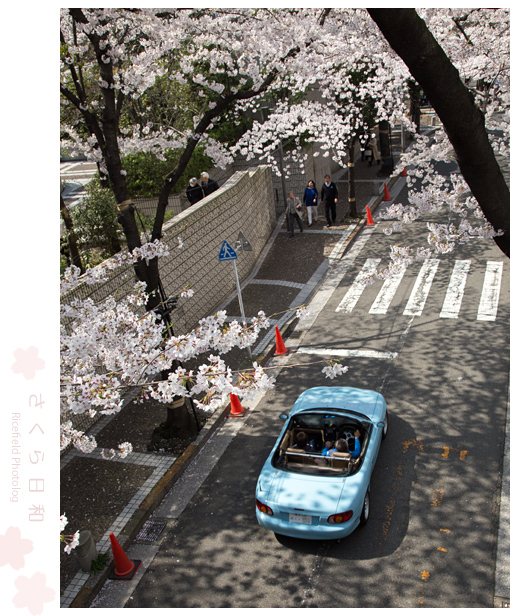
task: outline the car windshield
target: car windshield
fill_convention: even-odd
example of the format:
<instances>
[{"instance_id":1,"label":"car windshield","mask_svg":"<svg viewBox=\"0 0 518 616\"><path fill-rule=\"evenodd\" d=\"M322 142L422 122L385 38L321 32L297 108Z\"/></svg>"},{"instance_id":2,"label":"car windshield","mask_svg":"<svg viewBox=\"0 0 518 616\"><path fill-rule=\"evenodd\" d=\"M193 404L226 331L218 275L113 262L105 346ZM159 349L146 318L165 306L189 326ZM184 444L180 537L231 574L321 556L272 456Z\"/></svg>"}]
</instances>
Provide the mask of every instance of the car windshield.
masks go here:
<instances>
[{"instance_id":1,"label":"car windshield","mask_svg":"<svg viewBox=\"0 0 518 616\"><path fill-rule=\"evenodd\" d=\"M309 411L295 414L290 420L281 438L272 460L273 465L279 469L297 473L325 476L340 476L351 475L358 471L361 465L371 431L371 423L353 414L342 410L316 409ZM355 450L355 433L358 429L360 433L360 451L357 457L341 451L343 443L339 443L337 449L337 441L345 438L349 450Z\"/></svg>"}]
</instances>

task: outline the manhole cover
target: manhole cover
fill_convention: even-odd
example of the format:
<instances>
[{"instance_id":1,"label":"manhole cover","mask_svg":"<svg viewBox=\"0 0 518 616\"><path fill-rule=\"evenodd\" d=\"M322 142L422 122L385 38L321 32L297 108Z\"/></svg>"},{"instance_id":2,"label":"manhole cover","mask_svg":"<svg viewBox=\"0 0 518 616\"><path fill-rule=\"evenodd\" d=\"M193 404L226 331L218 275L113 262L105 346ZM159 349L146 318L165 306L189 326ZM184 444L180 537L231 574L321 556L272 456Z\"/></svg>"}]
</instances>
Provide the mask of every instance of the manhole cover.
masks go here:
<instances>
[{"instance_id":1,"label":"manhole cover","mask_svg":"<svg viewBox=\"0 0 518 616\"><path fill-rule=\"evenodd\" d=\"M166 522L162 521L154 520L147 520L135 538L135 542L140 543L154 543L158 538L166 526Z\"/></svg>"}]
</instances>

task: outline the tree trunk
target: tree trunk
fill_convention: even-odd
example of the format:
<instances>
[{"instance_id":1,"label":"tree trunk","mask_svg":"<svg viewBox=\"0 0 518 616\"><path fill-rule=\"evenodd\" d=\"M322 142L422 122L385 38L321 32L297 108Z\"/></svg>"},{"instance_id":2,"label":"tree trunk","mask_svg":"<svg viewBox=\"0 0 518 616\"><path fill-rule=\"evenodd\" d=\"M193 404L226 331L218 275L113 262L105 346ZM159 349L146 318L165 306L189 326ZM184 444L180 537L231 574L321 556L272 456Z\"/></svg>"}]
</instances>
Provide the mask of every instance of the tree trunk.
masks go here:
<instances>
[{"instance_id":1,"label":"tree trunk","mask_svg":"<svg viewBox=\"0 0 518 616\"><path fill-rule=\"evenodd\" d=\"M356 138L353 136L349 144L348 177L348 194L349 210L348 215L350 218L354 218L358 217L356 205L355 188L355 166L354 162L355 150L355 146Z\"/></svg>"},{"instance_id":2,"label":"tree trunk","mask_svg":"<svg viewBox=\"0 0 518 616\"><path fill-rule=\"evenodd\" d=\"M64 221L68 234L68 244L73 265L77 266L81 270L81 274L84 274L84 269L77 244L77 237L75 233L72 220L70 214L61 194L60 197L60 211Z\"/></svg>"},{"instance_id":3,"label":"tree trunk","mask_svg":"<svg viewBox=\"0 0 518 616\"><path fill-rule=\"evenodd\" d=\"M415 81L409 79L407 83L409 92L410 102L410 109L409 109L411 121L415 124L417 134L420 134L420 96L421 90L418 84L415 83Z\"/></svg>"},{"instance_id":4,"label":"tree trunk","mask_svg":"<svg viewBox=\"0 0 518 616\"><path fill-rule=\"evenodd\" d=\"M186 399L179 398L172 404L167 406L167 418L165 423L166 429L169 429L177 438L195 438L199 431L195 418L189 410L187 404Z\"/></svg>"},{"instance_id":5,"label":"tree trunk","mask_svg":"<svg viewBox=\"0 0 518 616\"><path fill-rule=\"evenodd\" d=\"M387 120L379 121L379 133L380 155L382 160L387 157L391 155L390 136L390 132L389 123Z\"/></svg>"},{"instance_id":6,"label":"tree trunk","mask_svg":"<svg viewBox=\"0 0 518 616\"><path fill-rule=\"evenodd\" d=\"M415 80L419 83L440 119L455 151L460 170L486 217L495 230L502 230L505 235L495 238L495 242L508 257L510 252L510 193L489 141L482 112L476 106L472 97L462 81L458 72L414 9L367 9L391 46L406 64Z\"/></svg>"}]
</instances>

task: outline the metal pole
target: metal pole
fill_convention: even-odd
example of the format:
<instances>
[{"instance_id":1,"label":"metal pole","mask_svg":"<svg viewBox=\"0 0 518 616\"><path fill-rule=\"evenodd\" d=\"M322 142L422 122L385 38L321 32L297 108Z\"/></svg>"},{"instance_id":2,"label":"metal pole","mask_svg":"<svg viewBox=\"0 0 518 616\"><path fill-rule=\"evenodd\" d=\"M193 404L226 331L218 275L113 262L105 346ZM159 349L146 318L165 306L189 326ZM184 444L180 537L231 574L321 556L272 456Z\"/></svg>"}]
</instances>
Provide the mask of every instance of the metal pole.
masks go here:
<instances>
[{"instance_id":1,"label":"metal pole","mask_svg":"<svg viewBox=\"0 0 518 616\"><path fill-rule=\"evenodd\" d=\"M236 263L236 259L233 259L232 262L236 281L236 285L239 303L243 322L243 326L246 327L246 319L243 305L241 292L238 275ZM248 350L249 358L252 359L252 354L250 346L247 347Z\"/></svg>"}]
</instances>

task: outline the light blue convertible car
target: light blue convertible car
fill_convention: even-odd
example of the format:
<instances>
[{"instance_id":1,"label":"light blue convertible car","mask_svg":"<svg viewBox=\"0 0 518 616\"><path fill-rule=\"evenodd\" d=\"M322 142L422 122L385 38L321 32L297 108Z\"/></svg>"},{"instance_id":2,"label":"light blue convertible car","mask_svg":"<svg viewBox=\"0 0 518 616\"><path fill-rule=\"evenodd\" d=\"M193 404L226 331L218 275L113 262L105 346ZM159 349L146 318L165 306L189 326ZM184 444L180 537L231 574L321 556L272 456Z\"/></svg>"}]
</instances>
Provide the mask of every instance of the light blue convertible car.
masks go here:
<instances>
[{"instance_id":1,"label":"light blue convertible car","mask_svg":"<svg viewBox=\"0 0 518 616\"><path fill-rule=\"evenodd\" d=\"M370 507L370 481L382 440L387 435L388 421L385 398L377 392L351 387L315 387L307 390L299 396L288 416L281 413L281 418L286 420L282 431L259 476L256 489L256 513L258 522L261 526L278 534L305 539L340 539L352 533L358 525L367 523ZM349 452L323 450L329 440L334 446L339 439L347 439ZM342 448L343 441L337 447Z\"/></svg>"}]
</instances>

